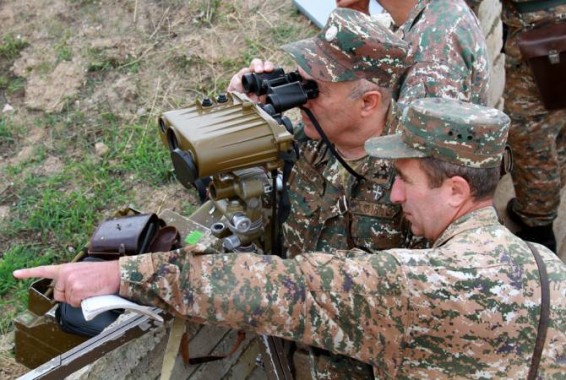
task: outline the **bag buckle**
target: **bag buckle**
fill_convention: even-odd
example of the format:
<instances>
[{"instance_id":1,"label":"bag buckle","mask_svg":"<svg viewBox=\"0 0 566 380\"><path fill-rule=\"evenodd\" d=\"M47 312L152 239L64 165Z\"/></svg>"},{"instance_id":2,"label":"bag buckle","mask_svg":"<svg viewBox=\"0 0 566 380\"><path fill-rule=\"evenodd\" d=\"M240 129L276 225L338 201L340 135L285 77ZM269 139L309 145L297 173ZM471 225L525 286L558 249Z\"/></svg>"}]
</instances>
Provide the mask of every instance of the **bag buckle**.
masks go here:
<instances>
[{"instance_id":1,"label":"bag buckle","mask_svg":"<svg viewBox=\"0 0 566 380\"><path fill-rule=\"evenodd\" d=\"M548 57L551 64L559 64L560 62L560 55L558 51L553 49L554 50L549 50L549 52Z\"/></svg>"}]
</instances>

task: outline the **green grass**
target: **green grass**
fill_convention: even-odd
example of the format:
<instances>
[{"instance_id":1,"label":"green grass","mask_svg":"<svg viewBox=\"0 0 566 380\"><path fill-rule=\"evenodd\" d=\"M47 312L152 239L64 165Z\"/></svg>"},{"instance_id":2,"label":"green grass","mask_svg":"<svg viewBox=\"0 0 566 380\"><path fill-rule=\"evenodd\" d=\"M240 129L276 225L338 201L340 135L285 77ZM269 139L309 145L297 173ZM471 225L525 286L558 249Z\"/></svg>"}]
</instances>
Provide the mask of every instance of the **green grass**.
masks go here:
<instances>
[{"instance_id":1,"label":"green grass","mask_svg":"<svg viewBox=\"0 0 566 380\"><path fill-rule=\"evenodd\" d=\"M5 34L0 41L0 59L4 60L9 61L16 59L19 55L21 50L27 46L27 42L10 34Z\"/></svg>"},{"instance_id":2,"label":"green grass","mask_svg":"<svg viewBox=\"0 0 566 380\"><path fill-rule=\"evenodd\" d=\"M7 84L6 89L6 93L9 95L13 94L17 92L23 91L24 87L25 81L23 78L14 76L10 78ZM1 84L0 87L2 87Z\"/></svg>"},{"instance_id":3,"label":"green grass","mask_svg":"<svg viewBox=\"0 0 566 380\"><path fill-rule=\"evenodd\" d=\"M7 120L3 118L0 118L0 139L3 141L13 141L14 135L13 137L13 132L10 128Z\"/></svg>"},{"instance_id":4,"label":"green grass","mask_svg":"<svg viewBox=\"0 0 566 380\"><path fill-rule=\"evenodd\" d=\"M14 60L19 57L20 53L28 44L25 40L14 36L10 34L6 34L0 37L0 96L3 90L9 95L13 94L16 92L23 90L24 80L10 73L9 68Z\"/></svg>"},{"instance_id":5,"label":"green grass","mask_svg":"<svg viewBox=\"0 0 566 380\"><path fill-rule=\"evenodd\" d=\"M10 218L0 223L0 251L2 255L0 259L0 296L0 308L10 310L0 316L0 333L9 327L14 314L22 310L27 303L27 282L15 281L10 274L14 269L42 264L70 261L76 252L87 243L96 226L106 215L129 204L136 183L157 187L172 181L169 156L158 138L156 126L148 120L140 119L138 124L118 125L117 118L110 114L101 114L99 120L88 122L81 113L70 111L65 115L56 115L46 119L51 126L51 132L60 143L50 147L38 146L29 160L18 164L7 166L1 174L4 184L10 184L7 190L0 193L0 204L11 203ZM61 171L44 176L39 169L48 155L60 157L63 163ZM16 143L21 126L10 125L10 120L0 120L0 137ZM106 142L110 149L102 158L94 155L93 139Z\"/></svg>"},{"instance_id":6,"label":"green grass","mask_svg":"<svg viewBox=\"0 0 566 380\"><path fill-rule=\"evenodd\" d=\"M71 61L72 59L72 51L70 47L68 45L66 41L63 41L55 46L55 49L57 56L58 61Z\"/></svg>"},{"instance_id":7,"label":"green grass","mask_svg":"<svg viewBox=\"0 0 566 380\"><path fill-rule=\"evenodd\" d=\"M31 242L27 244L17 244L9 251L4 253L0 262L0 278L4 279L0 284L0 307L3 311L0 320L0 334L5 334L11 327L11 321L18 313L24 310L24 303L21 301L27 299L29 285L34 281L33 279L23 280L16 280L12 275L13 271L20 268L37 266L47 264L51 261L55 252L51 250L45 252L40 245Z\"/></svg>"}]
</instances>

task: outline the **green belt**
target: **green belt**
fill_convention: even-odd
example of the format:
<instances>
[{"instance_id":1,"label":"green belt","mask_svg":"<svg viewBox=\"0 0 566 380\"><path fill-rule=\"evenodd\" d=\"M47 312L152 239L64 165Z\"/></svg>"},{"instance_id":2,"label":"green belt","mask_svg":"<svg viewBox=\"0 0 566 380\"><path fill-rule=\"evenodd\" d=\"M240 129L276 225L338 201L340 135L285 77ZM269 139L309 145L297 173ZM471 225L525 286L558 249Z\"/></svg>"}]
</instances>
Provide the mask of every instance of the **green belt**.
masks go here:
<instances>
[{"instance_id":1,"label":"green belt","mask_svg":"<svg viewBox=\"0 0 566 380\"><path fill-rule=\"evenodd\" d=\"M543 0L539 1L517 2L513 2L513 4L520 13L526 13L535 12L552 8L556 7L560 5L566 4L566 0Z\"/></svg>"}]
</instances>

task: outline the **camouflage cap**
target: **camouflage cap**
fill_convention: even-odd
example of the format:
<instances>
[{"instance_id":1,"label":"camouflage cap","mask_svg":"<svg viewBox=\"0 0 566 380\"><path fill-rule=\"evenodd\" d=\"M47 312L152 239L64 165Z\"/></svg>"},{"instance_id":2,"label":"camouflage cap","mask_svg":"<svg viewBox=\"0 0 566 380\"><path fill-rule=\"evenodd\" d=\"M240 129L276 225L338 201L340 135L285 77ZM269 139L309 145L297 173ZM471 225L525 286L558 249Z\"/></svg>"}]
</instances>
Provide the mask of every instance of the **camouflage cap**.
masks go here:
<instances>
[{"instance_id":1,"label":"camouflage cap","mask_svg":"<svg viewBox=\"0 0 566 380\"><path fill-rule=\"evenodd\" d=\"M406 70L408 66L406 61L409 48L408 44L399 38L378 22L366 14L345 8L337 8L331 13L325 26L317 36L282 46L282 49L289 53L303 70L317 80L333 82L349 81L364 78L386 88L396 88L400 77Z\"/></svg>"},{"instance_id":2,"label":"camouflage cap","mask_svg":"<svg viewBox=\"0 0 566 380\"><path fill-rule=\"evenodd\" d=\"M509 117L499 110L452 99L434 98L425 98L413 101L404 111L401 120L402 127L400 134L372 138L366 141L365 148L369 155L376 157L392 159L432 157L461 166L480 168L498 167L505 148L510 121Z\"/></svg>"}]
</instances>

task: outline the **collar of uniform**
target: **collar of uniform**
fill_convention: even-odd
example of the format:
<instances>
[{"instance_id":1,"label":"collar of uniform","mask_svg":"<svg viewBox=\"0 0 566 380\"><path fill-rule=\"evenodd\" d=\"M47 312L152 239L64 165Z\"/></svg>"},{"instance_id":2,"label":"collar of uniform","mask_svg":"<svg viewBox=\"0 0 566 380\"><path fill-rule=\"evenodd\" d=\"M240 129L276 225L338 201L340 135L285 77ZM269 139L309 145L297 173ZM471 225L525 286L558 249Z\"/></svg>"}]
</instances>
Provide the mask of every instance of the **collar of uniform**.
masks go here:
<instances>
[{"instance_id":1,"label":"collar of uniform","mask_svg":"<svg viewBox=\"0 0 566 380\"><path fill-rule=\"evenodd\" d=\"M349 189L357 181L356 177L352 176L344 167L332 153L328 150L326 157L328 158L328 162L322 174L326 179L326 180L342 190ZM366 156L353 160L346 160L353 170L361 176L365 177L369 170L370 165L368 163L374 158L367 154ZM345 192L349 194L350 190Z\"/></svg>"},{"instance_id":2,"label":"collar of uniform","mask_svg":"<svg viewBox=\"0 0 566 380\"><path fill-rule=\"evenodd\" d=\"M500 225L495 208L491 206L487 206L473 211L464 215L449 225L436 241L434 242L433 247L436 248L442 246L452 238L464 231L497 224Z\"/></svg>"},{"instance_id":3,"label":"collar of uniform","mask_svg":"<svg viewBox=\"0 0 566 380\"><path fill-rule=\"evenodd\" d=\"M401 30L403 34L403 38L409 30L413 27L420 15L432 0L419 0L415 7L411 11L405 23L399 26L399 30Z\"/></svg>"}]
</instances>

